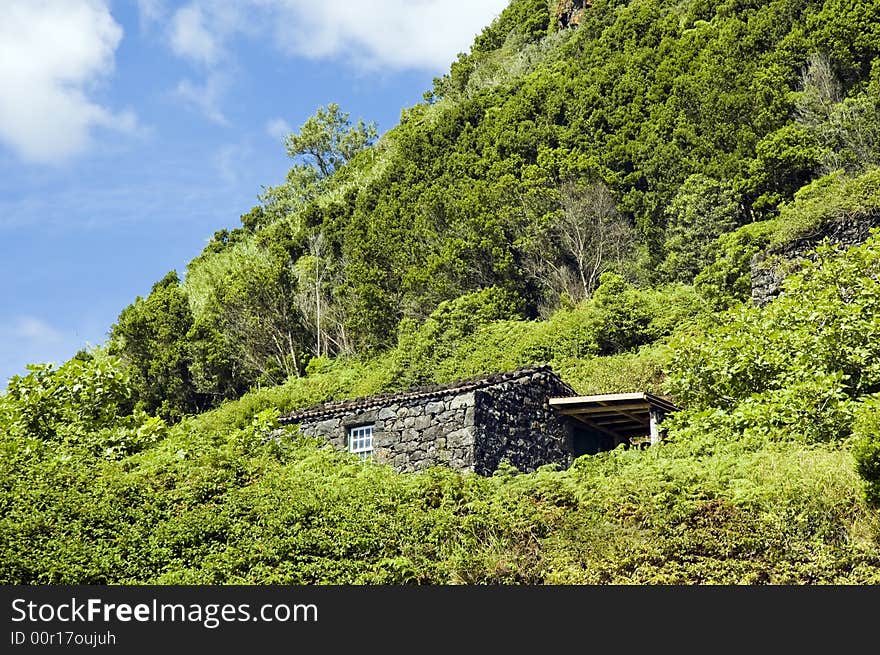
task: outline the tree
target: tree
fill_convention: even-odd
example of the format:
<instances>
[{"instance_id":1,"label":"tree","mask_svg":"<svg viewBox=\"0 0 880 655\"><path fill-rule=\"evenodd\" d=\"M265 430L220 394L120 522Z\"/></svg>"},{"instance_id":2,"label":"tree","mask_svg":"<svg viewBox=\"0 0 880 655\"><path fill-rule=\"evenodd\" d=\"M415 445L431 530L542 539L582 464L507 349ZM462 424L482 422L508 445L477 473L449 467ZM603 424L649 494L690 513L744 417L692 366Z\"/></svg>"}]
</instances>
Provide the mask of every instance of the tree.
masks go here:
<instances>
[{"instance_id":1,"label":"tree","mask_svg":"<svg viewBox=\"0 0 880 655\"><path fill-rule=\"evenodd\" d=\"M880 66L879 64L866 91L845 97L839 80L828 57L824 55L812 55L801 76L801 90L795 104L797 122L811 132L823 148L822 159L823 168L825 173L840 169L856 171L880 161L880 92Z\"/></svg>"},{"instance_id":2,"label":"tree","mask_svg":"<svg viewBox=\"0 0 880 655\"><path fill-rule=\"evenodd\" d=\"M329 103L326 108L320 107L301 127L299 133L293 133L285 137L284 141L288 156L295 160L299 160L317 170L320 180L329 177L338 169L343 166L356 154L373 143L378 136L376 123L365 124L362 118L352 127L348 113L342 113L338 104Z\"/></svg>"},{"instance_id":3,"label":"tree","mask_svg":"<svg viewBox=\"0 0 880 655\"><path fill-rule=\"evenodd\" d=\"M266 187L260 198L270 215L287 215L314 199L321 191L323 183L361 151L373 144L378 136L376 122L365 123L361 118L352 126L348 113L341 112L339 104L331 103L324 107L319 107L314 115L307 119L298 132L287 135L283 140L288 156L296 162L288 171L285 183L277 186Z\"/></svg>"},{"instance_id":4,"label":"tree","mask_svg":"<svg viewBox=\"0 0 880 655\"><path fill-rule=\"evenodd\" d=\"M555 220L544 236L545 245L540 256L551 279L549 284L560 294L566 294L573 303L588 298L598 286L600 275L621 265L634 250L635 233L624 217L618 212L614 198L604 183L596 182L584 186L570 181L563 184L559 191L559 210L554 214Z\"/></svg>"},{"instance_id":5,"label":"tree","mask_svg":"<svg viewBox=\"0 0 880 655\"><path fill-rule=\"evenodd\" d=\"M781 202L790 199L798 189L815 177L823 159L824 150L813 132L801 125L794 123L789 123L764 138L756 144L756 156L749 166L749 177L743 185L743 191L753 199L752 209L759 214L763 212L771 213L776 211Z\"/></svg>"},{"instance_id":6,"label":"tree","mask_svg":"<svg viewBox=\"0 0 880 655\"><path fill-rule=\"evenodd\" d=\"M205 409L205 398L195 390L190 370L191 358L187 335L193 324L193 318L186 293L181 289L177 272L171 271L152 287L151 293L144 299L139 297L120 313L117 323L111 328L109 352L118 356L134 370L133 381L139 408L167 419L176 420L187 414Z\"/></svg>"},{"instance_id":7,"label":"tree","mask_svg":"<svg viewBox=\"0 0 880 655\"><path fill-rule=\"evenodd\" d=\"M282 247L264 247L250 240L201 262L190 269L186 280L196 318L194 334L201 337L219 334L223 342L216 359L225 368L223 352L228 352L233 368L235 387L257 383L279 384L289 377L300 375L305 364L304 357L310 337L297 303L297 284L292 270L288 251ZM202 377L207 382L212 376L210 367Z\"/></svg>"},{"instance_id":8,"label":"tree","mask_svg":"<svg viewBox=\"0 0 880 655\"><path fill-rule=\"evenodd\" d=\"M595 334L596 343L599 355L610 355L635 349L642 345L653 342L656 338L651 329L652 320L655 314L648 299L649 294L644 294L627 283L620 274L607 271L600 276L599 284L591 299L593 311L590 322Z\"/></svg>"},{"instance_id":9,"label":"tree","mask_svg":"<svg viewBox=\"0 0 880 655\"><path fill-rule=\"evenodd\" d=\"M338 307L333 300L332 289L337 286L338 280L334 279L339 267L334 265L329 246L323 232L319 230L308 237L308 253L299 258L294 266L298 289L297 301L305 323L314 333L315 357L329 354L331 350L337 352L346 352L351 350L345 335L345 324Z\"/></svg>"},{"instance_id":10,"label":"tree","mask_svg":"<svg viewBox=\"0 0 880 655\"><path fill-rule=\"evenodd\" d=\"M832 113L834 106L842 100L842 90L841 85L834 71L830 60L826 55L814 54L808 58L807 64L802 71L800 83L801 91L795 103L795 114L799 123L810 128L819 128L827 124Z\"/></svg>"},{"instance_id":11,"label":"tree","mask_svg":"<svg viewBox=\"0 0 880 655\"><path fill-rule=\"evenodd\" d=\"M292 214L317 197L320 192L322 179L317 169L310 165L304 164L295 164L288 172L284 183L277 186L266 186L258 198L265 208L264 213L272 219L286 216Z\"/></svg>"},{"instance_id":12,"label":"tree","mask_svg":"<svg viewBox=\"0 0 880 655\"><path fill-rule=\"evenodd\" d=\"M667 223L665 245L666 258L661 268L666 277L673 281L690 282L712 259L710 249L720 235L731 231L737 227L739 208L733 192L723 184L702 174L693 174L686 179L665 212Z\"/></svg>"}]
</instances>

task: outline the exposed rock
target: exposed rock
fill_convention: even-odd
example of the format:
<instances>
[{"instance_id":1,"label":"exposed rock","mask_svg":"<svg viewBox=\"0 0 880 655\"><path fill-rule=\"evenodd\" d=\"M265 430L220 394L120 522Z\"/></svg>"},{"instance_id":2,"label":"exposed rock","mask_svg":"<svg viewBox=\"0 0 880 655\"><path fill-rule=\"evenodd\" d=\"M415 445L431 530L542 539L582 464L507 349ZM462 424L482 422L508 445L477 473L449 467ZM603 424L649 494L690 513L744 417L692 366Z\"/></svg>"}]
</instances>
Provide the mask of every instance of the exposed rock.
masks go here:
<instances>
[{"instance_id":1,"label":"exposed rock","mask_svg":"<svg viewBox=\"0 0 880 655\"><path fill-rule=\"evenodd\" d=\"M861 244L868 238L871 228L880 227L880 211L866 215L840 218L824 225L814 233L755 255L750 262L751 296L753 304L757 306L765 305L781 294L781 290L784 279L799 269L804 261L815 260L815 248L826 240L831 244L844 249Z\"/></svg>"},{"instance_id":2,"label":"exposed rock","mask_svg":"<svg viewBox=\"0 0 880 655\"><path fill-rule=\"evenodd\" d=\"M577 27L580 23L581 18L584 11L591 6L593 0L558 0L555 11L556 18L558 27L561 29Z\"/></svg>"},{"instance_id":3,"label":"exposed rock","mask_svg":"<svg viewBox=\"0 0 880 655\"><path fill-rule=\"evenodd\" d=\"M425 407L425 411L430 414L442 414L445 409L445 405L441 402L429 402Z\"/></svg>"}]
</instances>

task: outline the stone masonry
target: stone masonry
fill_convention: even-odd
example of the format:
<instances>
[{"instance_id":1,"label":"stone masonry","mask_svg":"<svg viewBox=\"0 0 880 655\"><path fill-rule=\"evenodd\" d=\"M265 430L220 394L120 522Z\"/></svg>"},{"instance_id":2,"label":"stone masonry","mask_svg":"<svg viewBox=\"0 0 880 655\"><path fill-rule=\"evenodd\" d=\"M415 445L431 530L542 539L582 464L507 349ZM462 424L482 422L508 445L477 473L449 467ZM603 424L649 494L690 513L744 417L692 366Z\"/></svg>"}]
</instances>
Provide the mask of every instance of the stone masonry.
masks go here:
<instances>
[{"instance_id":1,"label":"stone masonry","mask_svg":"<svg viewBox=\"0 0 880 655\"><path fill-rule=\"evenodd\" d=\"M442 463L457 469L490 475L504 459L523 471L531 471L543 464L554 463L566 466L571 462L571 439L566 422L549 407L547 399L552 396L574 395L574 391L548 368L540 367L467 380L446 386L420 388L397 394L389 394L324 405L283 417L282 423L299 425L301 432L309 436L324 438L340 449L347 449L350 428L373 425L373 456L375 461L390 464L402 472L419 470Z\"/></svg>"},{"instance_id":2,"label":"stone masonry","mask_svg":"<svg viewBox=\"0 0 880 655\"><path fill-rule=\"evenodd\" d=\"M488 386L475 392L475 472L487 475L496 470L501 461L505 459L519 470L530 471L543 464L554 463L566 468L572 461L572 447L569 421L555 412L547 403L547 398L576 395L574 390L550 371L537 371L525 374L517 378Z\"/></svg>"},{"instance_id":3,"label":"stone masonry","mask_svg":"<svg viewBox=\"0 0 880 655\"><path fill-rule=\"evenodd\" d=\"M826 240L831 244L843 249L863 243L868 237L872 228L880 227L880 212L874 212L869 214L852 217L842 217L824 225L814 233L755 255L750 262L751 296L754 306L764 306L780 294L783 281L789 275L797 271L802 261L815 259L815 248Z\"/></svg>"}]
</instances>

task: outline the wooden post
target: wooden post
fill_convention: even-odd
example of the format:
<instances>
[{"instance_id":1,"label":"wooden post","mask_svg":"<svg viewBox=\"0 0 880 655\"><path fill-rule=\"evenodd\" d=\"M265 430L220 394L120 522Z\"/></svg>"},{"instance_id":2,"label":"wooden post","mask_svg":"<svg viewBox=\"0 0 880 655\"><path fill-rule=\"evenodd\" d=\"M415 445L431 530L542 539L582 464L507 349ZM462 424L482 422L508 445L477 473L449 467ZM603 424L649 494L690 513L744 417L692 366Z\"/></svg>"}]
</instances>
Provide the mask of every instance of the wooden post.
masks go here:
<instances>
[{"instance_id":1,"label":"wooden post","mask_svg":"<svg viewBox=\"0 0 880 655\"><path fill-rule=\"evenodd\" d=\"M650 434L650 444L652 445L660 441L659 427L659 423L661 419L660 413L652 407L649 412Z\"/></svg>"}]
</instances>

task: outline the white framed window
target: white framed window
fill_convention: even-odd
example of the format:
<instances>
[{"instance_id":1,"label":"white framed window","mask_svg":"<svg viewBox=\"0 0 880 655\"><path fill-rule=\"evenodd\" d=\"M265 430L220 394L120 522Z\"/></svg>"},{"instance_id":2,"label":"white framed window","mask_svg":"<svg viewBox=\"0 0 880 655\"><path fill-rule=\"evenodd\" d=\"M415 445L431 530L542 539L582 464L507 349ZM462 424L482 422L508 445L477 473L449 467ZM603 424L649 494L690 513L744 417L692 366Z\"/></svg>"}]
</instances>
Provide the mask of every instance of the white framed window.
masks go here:
<instances>
[{"instance_id":1,"label":"white framed window","mask_svg":"<svg viewBox=\"0 0 880 655\"><path fill-rule=\"evenodd\" d=\"M370 458L373 452L373 425L361 425L363 426L351 427L348 431L348 445L349 451L356 454L363 460Z\"/></svg>"}]
</instances>

